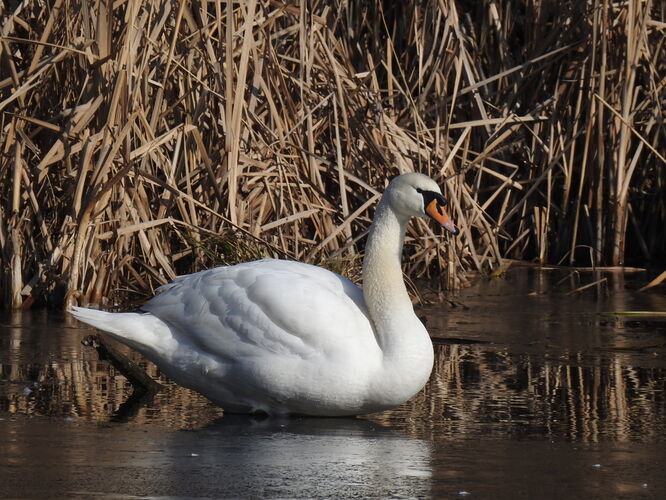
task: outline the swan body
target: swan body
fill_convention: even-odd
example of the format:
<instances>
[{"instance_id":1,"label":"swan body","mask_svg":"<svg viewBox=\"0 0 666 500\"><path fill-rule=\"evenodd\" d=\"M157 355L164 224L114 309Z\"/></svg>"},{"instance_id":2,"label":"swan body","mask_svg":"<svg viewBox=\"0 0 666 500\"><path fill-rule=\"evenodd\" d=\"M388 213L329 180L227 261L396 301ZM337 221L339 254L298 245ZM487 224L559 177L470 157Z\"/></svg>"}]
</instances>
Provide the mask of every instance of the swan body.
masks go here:
<instances>
[{"instance_id":1,"label":"swan body","mask_svg":"<svg viewBox=\"0 0 666 500\"><path fill-rule=\"evenodd\" d=\"M181 385L195 390L230 412L335 416L365 414L392 408L406 401L421 389L429 377L433 362L433 349L428 333L415 314L404 284L400 262L407 222L411 216L430 216L451 232L458 232L443 208L446 203L436 183L426 176L413 173L399 176L390 183L379 204L369 233L363 267L363 291L345 277L319 267L298 262L268 259L208 270L180 277L159 289L161 293L147 302L140 313L111 313L74 306L70 311L77 319L101 329L151 359L168 376Z\"/></svg>"}]
</instances>

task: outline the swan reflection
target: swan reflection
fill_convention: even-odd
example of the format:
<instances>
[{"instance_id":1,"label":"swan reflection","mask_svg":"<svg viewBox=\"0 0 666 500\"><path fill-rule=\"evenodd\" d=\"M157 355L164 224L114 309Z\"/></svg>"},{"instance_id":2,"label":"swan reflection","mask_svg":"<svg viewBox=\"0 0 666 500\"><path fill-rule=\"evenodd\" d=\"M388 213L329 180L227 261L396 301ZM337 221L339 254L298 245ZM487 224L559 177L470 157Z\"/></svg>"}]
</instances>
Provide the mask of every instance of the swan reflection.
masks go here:
<instances>
[{"instance_id":1,"label":"swan reflection","mask_svg":"<svg viewBox=\"0 0 666 500\"><path fill-rule=\"evenodd\" d=\"M219 480L228 496L255 494L263 496L320 497L334 492L339 497L359 496L364 497L428 496L430 490L431 466L431 443L425 440L405 437L374 422L360 419L269 419L257 422L244 417L227 416L198 431L171 433L166 444L166 454L174 458L173 467L169 474L184 481L196 470L220 470ZM184 464L179 457L192 457Z\"/></svg>"}]
</instances>

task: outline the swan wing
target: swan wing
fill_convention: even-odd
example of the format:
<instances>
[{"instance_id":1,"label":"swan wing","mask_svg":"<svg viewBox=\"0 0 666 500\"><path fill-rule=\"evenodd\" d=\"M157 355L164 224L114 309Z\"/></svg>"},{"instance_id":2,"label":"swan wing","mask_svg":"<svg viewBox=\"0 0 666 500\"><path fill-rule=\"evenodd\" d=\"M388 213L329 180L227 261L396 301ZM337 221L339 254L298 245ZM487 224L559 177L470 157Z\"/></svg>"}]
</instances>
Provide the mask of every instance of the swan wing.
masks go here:
<instances>
[{"instance_id":1,"label":"swan wing","mask_svg":"<svg viewBox=\"0 0 666 500\"><path fill-rule=\"evenodd\" d=\"M161 293L141 307L175 328L182 342L190 342L206 353L232 362L244 357L277 355L312 359L323 356L329 359L348 355L350 348L366 350L377 344L361 290L348 279L319 267L296 262L266 259L227 267L221 267L181 277L159 289Z\"/></svg>"}]
</instances>

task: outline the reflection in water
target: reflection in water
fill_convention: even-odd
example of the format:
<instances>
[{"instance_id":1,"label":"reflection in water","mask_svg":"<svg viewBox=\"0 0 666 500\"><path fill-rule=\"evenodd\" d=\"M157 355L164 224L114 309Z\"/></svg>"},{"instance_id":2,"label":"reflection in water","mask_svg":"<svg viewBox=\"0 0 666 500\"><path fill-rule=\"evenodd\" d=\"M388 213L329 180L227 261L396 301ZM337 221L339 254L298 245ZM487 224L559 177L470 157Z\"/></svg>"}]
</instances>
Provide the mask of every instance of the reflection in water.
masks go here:
<instances>
[{"instance_id":1,"label":"reflection in water","mask_svg":"<svg viewBox=\"0 0 666 500\"><path fill-rule=\"evenodd\" d=\"M226 494L242 496L245 485L250 484L265 497L285 497L308 498L325 496L334 491L337 498L380 496L384 497L427 496L429 489L431 444L425 440L401 437L374 423L357 419L317 419L271 420L249 424L246 417L232 418L224 417L197 435L194 451L199 456L197 467L218 467L226 471L225 483L235 486ZM168 445L170 453L187 453L194 449L190 437L182 433L173 433ZM179 465L171 473L185 482L191 471Z\"/></svg>"},{"instance_id":2,"label":"reflection in water","mask_svg":"<svg viewBox=\"0 0 666 500\"><path fill-rule=\"evenodd\" d=\"M107 422L113 419L132 393L131 384L108 363L99 361L95 350L80 345L86 330L81 329L68 317L55 318L44 313L10 315L7 321L0 324L0 411L30 415L80 418L94 422ZM194 428L199 427L222 415L222 410L209 403L205 398L167 382L165 390L157 394L151 404L140 410L135 420L138 423L156 423L178 428ZM160 378L159 370L153 365L123 346L118 346L155 378Z\"/></svg>"},{"instance_id":3,"label":"reflection in water","mask_svg":"<svg viewBox=\"0 0 666 500\"><path fill-rule=\"evenodd\" d=\"M562 275L518 271L505 280L483 282L455 299L465 305L445 312L434 306L423 311L436 344L436 363L430 383L417 397L397 410L369 417L419 436L432 432L454 439L465 439L481 434L546 436L593 442L604 437L620 440L650 439L666 432L666 347L666 323L661 319L627 320L597 313L614 310L666 310L664 295L630 293L623 275L611 275L601 291L573 297L563 294ZM106 363L97 361L96 351L82 346L79 341L89 330L67 317L41 312L7 315L0 323L0 411L20 414L79 418L94 422L108 422L132 392L128 382ZM133 422L185 429L201 428L221 416L222 412L203 397L162 380L167 388L137 414ZM156 367L125 348L155 378L161 377ZM447 336L459 339L456 344L439 345ZM461 344L465 340L491 343ZM573 282L567 286L574 289L581 283Z\"/></svg>"},{"instance_id":4,"label":"reflection in water","mask_svg":"<svg viewBox=\"0 0 666 500\"><path fill-rule=\"evenodd\" d=\"M504 349L490 349L486 347L453 345L439 346L436 366L430 383L423 394L406 406L388 413L391 419L411 418L415 425L424 426L427 421L435 434L453 439L466 439L481 435L545 436L552 439L564 438L576 441L595 442L603 437L618 440L649 440L663 435L666 430L666 402L664 394L666 371L662 368L639 368L626 363L622 354L589 356L578 353L552 359L536 354L514 354Z\"/></svg>"},{"instance_id":5,"label":"reflection in water","mask_svg":"<svg viewBox=\"0 0 666 500\"><path fill-rule=\"evenodd\" d=\"M431 445L428 441L398 436L372 422L350 419L344 420L308 419L285 421L254 422L247 418L225 417L198 431L179 431L152 427L61 424L55 434L52 422L38 417L31 420L15 419L0 423L0 445L3 451L0 474L3 478L3 464L13 470L0 485L0 497L42 497L95 498L102 496L117 498L118 494L155 497L262 498L268 497L311 498L329 496L334 492L336 497L424 497L430 494L430 461ZM20 471L24 481L18 481L15 471ZM39 481L25 481L32 477L39 477Z\"/></svg>"},{"instance_id":6,"label":"reflection in water","mask_svg":"<svg viewBox=\"0 0 666 500\"><path fill-rule=\"evenodd\" d=\"M479 283L455 298L456 308L427 307L422 311L436 345L436 362L430 382L420 394L398 409L360 419L297 419L257 421L246 417L233 418L198 395L164 380L155 366L125 348L121 348L167 387L125 424L113 424L132 387L107 362L99 362L95 351L79 343L91 330L55 313L37 312L0 315L0 497L52 495L85 498L103 495L263 497L343 497L454 496L466 491L494 498L585 496L640 494L655 496L666 484L661 468L665 456L662 447L666 431L666 321L658 318L630 319L599 313L621 310L666 310L666 297L658 293L631 293L637 287L621 275L610 274L603 285L569 297L565 293L600 277L513 270L507 279ZM42 486L24 480L37 474L43 478ZM565 474L566 486L551 470Z\"/></svg>"}]
</instances>

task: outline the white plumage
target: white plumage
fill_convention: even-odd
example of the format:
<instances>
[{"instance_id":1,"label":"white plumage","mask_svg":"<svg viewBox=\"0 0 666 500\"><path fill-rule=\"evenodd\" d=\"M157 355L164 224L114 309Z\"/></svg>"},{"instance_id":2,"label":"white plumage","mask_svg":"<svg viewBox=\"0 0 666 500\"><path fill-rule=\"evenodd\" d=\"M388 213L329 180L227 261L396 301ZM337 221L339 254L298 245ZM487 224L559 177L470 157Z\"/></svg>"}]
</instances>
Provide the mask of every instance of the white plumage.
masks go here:
<instances>
[{"instance_id":1,"label":"white plumage","mask_svg":"<svg viewBox=\"0 0 666 500\"><path fill-rule=\"evenodd\" d=\"M268 259L212 269L181 277L159 289L161 293L142 306L144 313L111 313L77 307L70 311L77 319L102 329L156 363L167 375L180 384L198 391L228 411L245 413L261 411L273 414L298 414L332 416L363 414L391 408L407 400L423 387L432 369L433 351L429 336L414 312L402 278L400 256L407 222L410 216L429 215L453 232L457 232L443 210L445 202L435 182L420 174L405 174L392 181L378 206L366 247L363 291L346 278L319 267L297 262Z\"/></svg>"}]
</instances>

